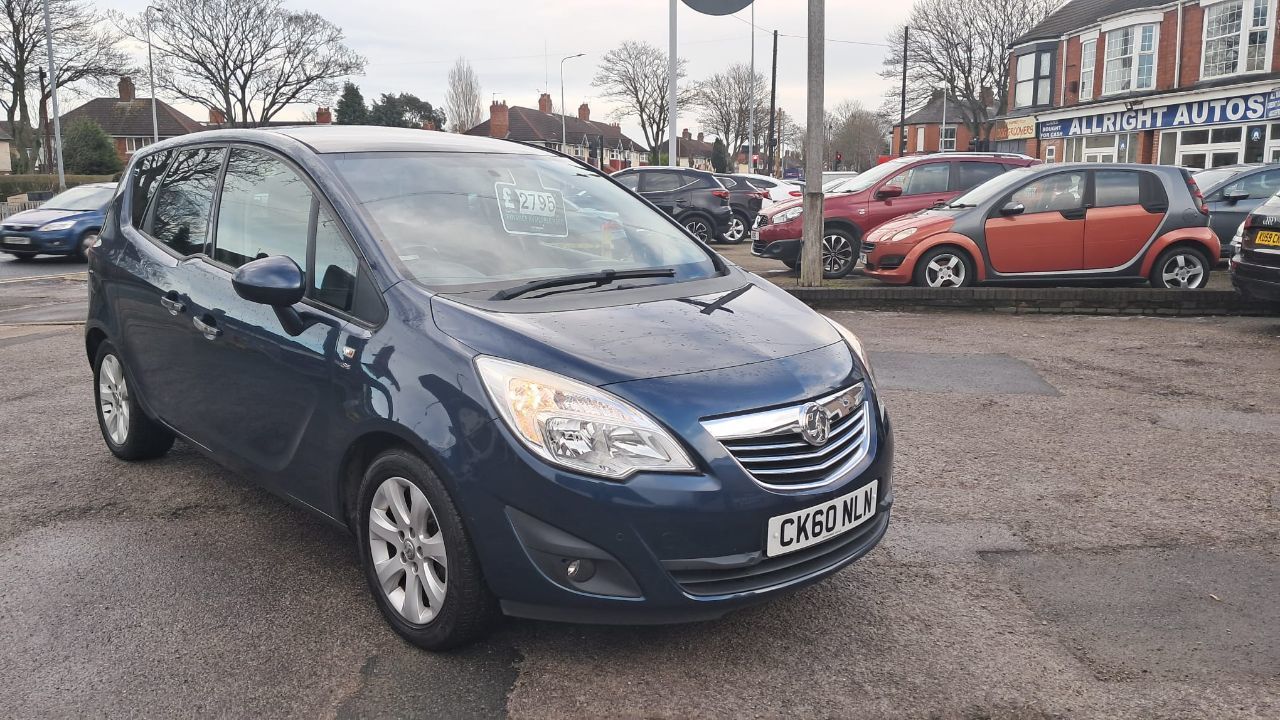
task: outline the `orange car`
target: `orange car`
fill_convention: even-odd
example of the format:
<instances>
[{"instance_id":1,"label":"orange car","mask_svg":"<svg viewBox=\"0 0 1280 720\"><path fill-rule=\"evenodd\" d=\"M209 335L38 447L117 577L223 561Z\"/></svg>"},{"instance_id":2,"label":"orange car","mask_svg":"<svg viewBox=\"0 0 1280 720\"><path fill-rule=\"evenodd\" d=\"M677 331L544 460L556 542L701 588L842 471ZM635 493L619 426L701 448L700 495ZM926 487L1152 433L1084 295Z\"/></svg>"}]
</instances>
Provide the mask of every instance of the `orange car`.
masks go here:
<instances>
[{"instance_id":1,"label":"orange car","mask_svg":"<svg viewBox=\"0 0 1280 720\"><path fill-rule=\"evenodd\" d=\"M978 186L949 203L887 222L866 236L861 249L867 275L888 283L938 287L964 287L980 282L1147 280L1156 288L1204 288L1212 265L1220 256L1220 241L1208 226L1209 216L1202 194L1189 173L1177 167L1128 164L1054 164L1015 169Z\"/></svg>"}]
</instances>

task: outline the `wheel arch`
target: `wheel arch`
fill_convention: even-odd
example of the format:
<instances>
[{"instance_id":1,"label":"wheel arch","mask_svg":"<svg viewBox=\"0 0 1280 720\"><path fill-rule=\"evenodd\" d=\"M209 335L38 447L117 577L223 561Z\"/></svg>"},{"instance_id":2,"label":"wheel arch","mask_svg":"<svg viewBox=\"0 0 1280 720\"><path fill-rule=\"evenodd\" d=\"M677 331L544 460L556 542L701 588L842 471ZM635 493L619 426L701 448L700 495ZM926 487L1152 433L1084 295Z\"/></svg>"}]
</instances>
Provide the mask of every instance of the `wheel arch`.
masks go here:
<instances>
[{"instance_id":1,"label":"wheel arch","mask_svg":"<svg viewBox=\"0 0 1280 720\"><path fill-rule=\"evenodd\" d=\"M956 233L941 233L921 241L909 252L903 264L910 263L912 268L912 277L915 277L916 265L922 256L926 253L939 248L951 248L965 253L969 258L976 275L975 281L980 282L986 280L986 263L980 248L970 237Z\"/></svg>"},{"instance_id":2,"label":"wheel arch","mask_svg":"<svg viewBox=\"0 0 1280 720\"><path fill-rule=\"evenodd\" d=\"M107 333L100 327L92 326L87 329L85 336L85 347L88 361L92 367L97 355L98 349L102 343L108 339Z\"/></svg>"},{"instance_id":3,"label":"wheel arch","mask_svg":"<svg viewBox=\"0 0 1280 720\"><path fill-rule=\"evenodd\" d=\"M1209 227L1198 227L1196 228L1186 228L1169 232L1157 238L1143 258L1140 272L1143 277L1149 277L1156 261L1165 251L1178 246L1186 246L1198 251L1203 255L1207 263L1206 271L1211 270L1221 257L1221 243Z\"/></svg>"},{"instance_id":4,"label":"wheel arch","mask_svg":"<svg viewBox=\"0 0 1280 720\"><path fill-rule=\"evenodd\" d=\"M357 527L352 514L358 503L358 493L365 470L376 456L388 450L401 449L411 452L427 463L442 481L447 483L447 477L431 451L401 428L381 427L365 431L349 443L338 466L338 474L336 486L336 515L353 533Z\"/></svg>"},{"instance_id":5,"label":"wheel arch","mask_svg":"<svg viewBox=\"0 0 1280 720\"><path fill-rule=\"evenodd\" d=\"M830 218L824 220L824 232L829 229L836 229L843 230L850 233L856 242L861 243L865 233L857 224L847 219L841 218Z\"/></svg>"}]
</instances>

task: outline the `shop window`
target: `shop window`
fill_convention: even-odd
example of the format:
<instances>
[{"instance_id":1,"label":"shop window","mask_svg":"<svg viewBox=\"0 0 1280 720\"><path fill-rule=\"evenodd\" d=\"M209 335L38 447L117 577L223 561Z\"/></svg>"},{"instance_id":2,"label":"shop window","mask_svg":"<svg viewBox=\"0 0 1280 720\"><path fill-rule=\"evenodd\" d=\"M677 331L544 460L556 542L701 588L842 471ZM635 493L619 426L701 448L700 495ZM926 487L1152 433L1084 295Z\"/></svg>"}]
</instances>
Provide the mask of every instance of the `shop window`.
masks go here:
<instances>
[{"instance_id":1,"label":"shop window","mask_svg":"<svg viewBox=\"0 0 1280 720\"><path fill-rule=\"evenodd\" d=\"M1048 105L1051 101L1052 82L1051 77L1052 51L1035 51L1018 56L1016 63L1015 107L1025 107L1043 105Z\"/></svg>"},{"instance_id":2,"label":"shop window","mask_svg":"<svg viewBox=\"0 0 1280 720\"><path fill-rule=\"evenodd\" d=\"M1229 128L1220 128L1212 130L1210 136L1212 143L1241 142L1242 137L1242 127L1231 127Z\"/></svg>"},{"instance_id":3,"label":"shop window","mask_svg":"<svg viewBox=\"0 0 1280 720\"><path fill-rule=\"evenodd\" d=\"M1182 143L1186 145L1208 144L1209 140L1209 130L1195 130L1193 131L1184 131L1182 134Z\"/></svg>"},{"instance_id":4,"label":"shop window","mask_svg":"<svg viewBox=\"0 0 1280 720\"><path fill-rule=\"evenodd\" d=\"M1096 63L1096 40L1090 40L1081 43L1081 57L1079 81L1079 100L1084 101L1093 99L1094 93L1094 78Z\"/></svg>"},{"instance_id":5,"label":"shop window","mask_svg":"<svg viewBox=\"0 0 1280 720\"><path fill-rule=\"evenodd\" d=\"M1156 24L1144 24L1119 29L1106 34L1105 55L1106 59L1103 90L1104 95L1114 93L1149 89L1154 86L1155 68L1155 58L1158 31Z\"/></svg>"},{"instance_id":6,"label":"shop window","mask_svg":"<svg viewBox=\"0 0 1280 720\"><path fill-rule=\"evenodd\" d=\"M1204 169L1206 166L1206 153L1188 153L1182 155L1182 160L1180 164L1189 168Z\"/></svg>"},{"instance_id":7,"label":"shop window","mask_svg":"<svg viewBox=\"0 0 1280 720\"><path fill-rule=\"evenodd\" d=\"M1063 162L1080 162L1082 158L1082 152L1083 138L1077 137L1067 138L1064 148Z\"/></svg>"},{"instance_id":8,"label":"shop window","mask_svg":"<svg viewBox=\"0 0 1280 720\"><path fill-rule=\"evenodd\" d=\"M1176 163L1178 144L1178 132L1166 132L1161 134L1159 150L1159 163L1165 165L1172 165Z\"/></svg>"},{"instance_id":9,"label":"shop window","mask_svg":"<svg viewBox=\"0 0 1280 720\"><path fill-rule=\"evenodd\" d=\"M1264 71L1268 68L1270 0L1230 0L1207 6L1205 11L1202 68L1202 78L1220 77L1235 73Z\"/></svg>"},{"instance_id":10,"label":"shop window","mask_svg":"<svg viewBox=\"0 0 1280 720\"><path fill-rule=\"evenodd\" d=\"M1222 167L1239 163L1239 152L1230 151L1224 152L1213 152L1211 158L1211 167Z\"/></svg>"}]
</instances>

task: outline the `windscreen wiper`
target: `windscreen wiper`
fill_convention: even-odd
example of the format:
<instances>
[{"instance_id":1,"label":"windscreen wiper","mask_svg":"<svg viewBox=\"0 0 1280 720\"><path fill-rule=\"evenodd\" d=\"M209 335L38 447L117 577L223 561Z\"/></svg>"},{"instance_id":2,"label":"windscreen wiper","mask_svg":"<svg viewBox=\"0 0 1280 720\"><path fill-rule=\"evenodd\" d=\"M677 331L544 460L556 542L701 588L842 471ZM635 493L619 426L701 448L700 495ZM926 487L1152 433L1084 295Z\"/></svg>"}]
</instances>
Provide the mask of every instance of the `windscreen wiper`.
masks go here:
<instances>
[{"instance_id":1,"label":"windscreen wiper","mask_svg":"<svg viewBox=\"0 0 1280 720\"><path fill-rule=\"evenodd\" d=\"M538 290L581 284L588 284L592 287L600 287L621 279L665 277L674 277L676 271L672 268L652 268L645 269L617 271L609 269L596 272L542 279L498 291L489 299L494 300L508 300Z\"/></svg>"}]
</instances>

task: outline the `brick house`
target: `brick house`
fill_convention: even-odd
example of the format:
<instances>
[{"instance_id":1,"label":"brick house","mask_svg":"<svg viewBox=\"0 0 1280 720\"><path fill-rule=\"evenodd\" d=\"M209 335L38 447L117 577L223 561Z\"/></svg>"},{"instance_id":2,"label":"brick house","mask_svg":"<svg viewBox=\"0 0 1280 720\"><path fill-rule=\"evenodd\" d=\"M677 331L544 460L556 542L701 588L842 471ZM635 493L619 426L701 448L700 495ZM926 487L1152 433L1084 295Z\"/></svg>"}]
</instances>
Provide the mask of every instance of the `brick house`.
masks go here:
<instances>
[{"instance_id":1,"label":"brick house","mask_svg":"<svg viewBox=\"0 0 1280 720\"><path fill-rule=\"evenodd\" d=\"M648 151L622 133L618 124L590 120L590 107L585 103L579 106L577 116L564 116L552 112L552 102L549 93L540 95L538 109L506 105L505 101L491 104L489 119L468 130L464 134L512 139L539 145L571 155L607 171L612 171L643 164L648 161ZM562 119L566 137L561 137Z\"/></svg>"},{"instance_id":2,"label":"brick house","mask_svg":"<svg viewBox=\"0 0 1280 720\"><path fill-rule=\"evenodd\" d=\"M921 153L944 152L970 149L972 134L964 119L960 103L954 98L944 98L943 90L935 90L929 101L922 107L905 118L907 138L906 153ZM896 154L899 148L903 124L896 122L893 126L890 149ZM982 97L989 107L992 103L989 89L985 89Z\"/></svg>"},{"instance_id":3,"label":"brick house","mask_svg":"<svg viewBox=\"0 0 1280 720\"><path fill-rule=\"evenodd\" d=\"M1009 55L1011 108L993 135L998 150L1026 152L1048 161L1143 162L1207 168L1241 162L1280 161L1280 55L1277 50L1277 0L1071 0L1011 45Z\"/></svg>"},{"instance_id":4,"label":"brick house","mask_svg":"<svg viewBox=\"0 0 1280 720\"><path fill-rule=\"evenodd\" d=\"M704 133L700 132L694 137L690 130L685 128L677 139L677 164L680 166L709 171L714 170L711 160L715 143L704 141Z\"/></svg>"},{"instance_id":5,"label":"brick house","mask_svg":"<svg viewBox=\"0 0 1280 720\"><path fill-rule=\"evenodd\" d=\"M134 84L130 77L124 76L119 79L119 96L95 98L60 116L61 127L66 128L70 123L82 118L93 120L110 136L122 161L127 161L133 152L153 142L152 107L151 98L137 98ZM156 105L157 126L161 140L203 130L201 124L164 102L157 100Z\"/></svg>"}]
</instances>

